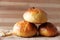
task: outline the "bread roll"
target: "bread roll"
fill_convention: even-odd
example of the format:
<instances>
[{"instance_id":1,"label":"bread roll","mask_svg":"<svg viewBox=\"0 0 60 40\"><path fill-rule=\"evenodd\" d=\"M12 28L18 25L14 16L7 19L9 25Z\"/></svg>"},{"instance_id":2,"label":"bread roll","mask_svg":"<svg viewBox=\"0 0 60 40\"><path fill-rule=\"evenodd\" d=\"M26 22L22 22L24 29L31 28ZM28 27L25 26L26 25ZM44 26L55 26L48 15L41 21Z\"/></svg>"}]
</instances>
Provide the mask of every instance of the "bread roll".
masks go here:
<instances>
[{"instance_id":1,"label":"bread roll","mask_svg":"<svg viewBox=\"0 0 60 40\"><path fill-rule=\"evenodd\" d=\"M52 23L46 22L47 23L43 23L43 24L39 26L39 34L43 36L51 37L52 36L56 36L58 33L56 28Z\"/></svg>"},{"instance_id":2,"label":"bread roll","mask_svg":"<svg viewBox=\"0 0 60 40\"><path fill-rule=\"evenodd\" d=\"M18 36L25 37L31 37L35 35L36 35L37 31L37 29L35 25L35 24L27 22L28 21L20 21L16 23L13 28L13 33Z\"/></svg>"},{"instance_id":3,"label":"bread roll","mask_svg":"<svg viewBox=\"0 0 60 40\"><path fill-rule=\"evenodd\" d=\"M47 15L43 10L32 7L33 8L29 8L23 15L24 20L32 23L36 23L39 24L47 22Z\"/></svg>"}]
</instances>

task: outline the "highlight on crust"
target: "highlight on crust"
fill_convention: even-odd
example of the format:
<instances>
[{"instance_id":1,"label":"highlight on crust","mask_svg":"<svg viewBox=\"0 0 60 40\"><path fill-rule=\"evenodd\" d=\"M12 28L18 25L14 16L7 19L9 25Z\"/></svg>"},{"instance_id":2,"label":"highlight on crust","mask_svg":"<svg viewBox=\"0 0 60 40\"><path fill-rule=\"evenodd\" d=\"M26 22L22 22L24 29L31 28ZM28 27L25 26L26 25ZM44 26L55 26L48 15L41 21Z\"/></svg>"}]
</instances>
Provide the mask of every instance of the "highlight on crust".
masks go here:
<instances>
[{"instance_id":1,"label":"highlight on crust","mask_svg":"<svg viewBox=\"0 0 60 40\"><path fill-rule=\"evenodd\" d=\"M25 21L20 21L16 23L13 28L13 33L18 36L27 37L31 37L37 34L37 29L35 24Z\"/></svg>"},{"instance_id":2,"label":"highlight on crust","mask_svg":"<svg viewBox=\"0 0 60 40\"><path fill-rule=\"evenodd\" d=\"M40 35L48 37L55 36L58 34L57 28L51 23L49 22L45 22L47 23L44 23L40 25L38 31L39 29L39 33Z\"/></svg>"},{"instance_id":3,"label":"highlight on crust","mask_svg":"<svg viewBox=\"0 0 60 40\"><path fill-rule=\"evenodd\" d=\"M46 12L43 11L43 10L36 8L33 7L33 8L28 9L23 15L24 20L32 23L35 23L39 24L47 22L47 16Z\"/></svg>"}]
</instances>

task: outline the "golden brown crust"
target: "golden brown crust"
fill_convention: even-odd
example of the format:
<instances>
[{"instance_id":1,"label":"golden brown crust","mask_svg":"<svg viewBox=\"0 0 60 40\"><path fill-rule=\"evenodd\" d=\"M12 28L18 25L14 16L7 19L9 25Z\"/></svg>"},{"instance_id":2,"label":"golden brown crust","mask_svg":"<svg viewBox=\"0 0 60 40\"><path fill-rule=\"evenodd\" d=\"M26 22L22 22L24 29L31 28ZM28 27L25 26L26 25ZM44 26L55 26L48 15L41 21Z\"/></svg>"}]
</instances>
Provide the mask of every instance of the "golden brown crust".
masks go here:
<instances>
[{"instance_id":1,"label":"golden brown crust","mask_svg":"<svg viewBox=\"0 0 60 40\"><path fill-rule=\"evenodd\" d=\"M56 36L57 34L58 33L56 28L52 23L46 22L47 23L42 23L44 24L40 25L39 30L40 35L46 36L50 37L48 36Z\"/></svg>"},{"instance_id":2,"label":"golden brown crust","mask_svg":"<svg viewBox=\"0 0 60 40\"><path fill-rule=\"evenodd\" d=\"M47 20L47 15L43 10L35 8L31 8L27 10L23 15L24 20L32 23L37 23L38 24L45 23Z\"/></svg>"},{"instance_id":3,"label":"golden brown crust","mask_svg":"<svg viewBox=\"0 0 60 40\"><path fill-rule=\"evenodd\" d=\"M17 36L28 37L34 36L37 32L37 29L35 25L35 24L27 22L28 21L19 21L21 22L17 22L14 26L13 30L14 34L19 35Z\"/></svg>"}]
</instances>

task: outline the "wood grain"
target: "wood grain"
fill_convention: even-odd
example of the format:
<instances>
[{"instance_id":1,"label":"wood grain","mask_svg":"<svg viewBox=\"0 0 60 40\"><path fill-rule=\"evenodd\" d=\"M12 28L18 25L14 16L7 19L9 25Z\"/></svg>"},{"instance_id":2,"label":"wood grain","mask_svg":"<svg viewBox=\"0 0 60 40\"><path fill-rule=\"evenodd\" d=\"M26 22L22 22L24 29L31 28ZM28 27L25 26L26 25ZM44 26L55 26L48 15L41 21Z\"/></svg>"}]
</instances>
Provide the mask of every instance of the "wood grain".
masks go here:
<instances>
[{"instance_id":1,"label":"wood grain","mask_svg":"<svg viewBox=\"0 0 60 40\"><path fill-rule=\"evenodd\" d=\"M13 2L27 2L30 3L28 2L39 3L60 3L60 0L36 0L38 1L34 0L0 0L0 1L4 1Z\"/></svg>"}]
</instances>

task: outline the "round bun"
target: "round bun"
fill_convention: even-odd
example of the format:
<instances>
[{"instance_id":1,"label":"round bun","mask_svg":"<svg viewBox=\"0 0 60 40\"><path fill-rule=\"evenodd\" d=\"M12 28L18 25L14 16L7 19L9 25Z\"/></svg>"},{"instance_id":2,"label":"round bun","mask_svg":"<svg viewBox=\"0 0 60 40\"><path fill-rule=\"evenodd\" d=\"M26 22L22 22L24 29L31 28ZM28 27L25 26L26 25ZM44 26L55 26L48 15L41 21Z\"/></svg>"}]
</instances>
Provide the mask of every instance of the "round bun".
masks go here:
<instances>
[{"instance_id":1,"label":"round bun","mask_svg":"<svg viewBox=\"0 0 60 40\"><path fill-rule=\"evenodd\" d=\"M38 24L45 23L47 20L47 15L43 10L32 7L33 8L28 9L23 15L24 20L32 23L37 23Z\"/></svg>"},{"instance_id":2,"label":"round bun","mask_svg":"<svg viewBox=\"0 0 60 40\"><path fill-rule=\"evenodd\" d=\"M56 28L52 23L46 22L47 23L43 23L43 24L39 26L39 34L43 36L51 37L52 36L56 36L57 34L58 33Z\"/></svg>"},{"instance_id":3,"label":"round bun","mask_svg":"<svg viewBox=\"0 0 60 40\"><path fill-rule=\"evenodd\" d=\"M18 36L25 37L31 37L35 35L36 35L37 31L37 29L35 25L35 24L27 22L28 21L20 21L16 23L13 28L13 33Z\"/></svg>"}]
</instances>

